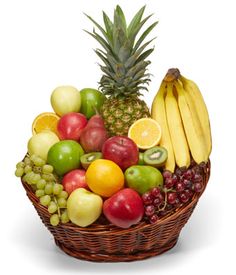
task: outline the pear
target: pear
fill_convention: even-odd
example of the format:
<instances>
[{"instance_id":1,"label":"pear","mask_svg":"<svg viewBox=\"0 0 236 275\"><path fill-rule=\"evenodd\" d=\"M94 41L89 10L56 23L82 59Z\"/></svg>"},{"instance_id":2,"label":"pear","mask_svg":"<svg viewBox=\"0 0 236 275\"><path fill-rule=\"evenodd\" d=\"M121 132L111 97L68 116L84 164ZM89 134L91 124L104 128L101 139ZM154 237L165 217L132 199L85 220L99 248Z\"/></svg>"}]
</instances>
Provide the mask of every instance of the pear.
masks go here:
<instances>
[{"instance_id":1,"label":"pear","mask_svg":"<svg viewBox=\"0 0 236 275\"><path fill-rule=\"evenodd\" d=\"M100 127L105 129L105 127L104 122L102 118L99 114L95 114L97 115L92 116L89 120L86 126L86 128L90 128L91 126L91 128Z\"/></svg>"},{"instance_id":2,"label":"pear","mask_svg":"<svg viewBox=\"0 0 236 275\"><path fill-rule=\"evenodd\" d=\"M108 134L105 127L102 117L100 115L96 114L89 120L86 126L83 130L80 137L80 143L86 153L93 152L100 152L104 143L108 138Z\"/></svg>"}]
</instances>

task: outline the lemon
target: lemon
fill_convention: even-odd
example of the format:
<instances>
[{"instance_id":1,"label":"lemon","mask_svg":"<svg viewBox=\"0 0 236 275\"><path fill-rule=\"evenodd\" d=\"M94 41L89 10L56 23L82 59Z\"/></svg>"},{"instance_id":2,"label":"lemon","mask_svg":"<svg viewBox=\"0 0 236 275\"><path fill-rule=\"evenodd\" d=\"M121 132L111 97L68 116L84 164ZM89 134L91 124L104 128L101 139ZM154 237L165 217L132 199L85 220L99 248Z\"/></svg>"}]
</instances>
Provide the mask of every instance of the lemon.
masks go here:
<instances>
[{"instance_id":1,"label":"lemon","mask_svg":"<svg viewBox=\"0 0 236 275\"><path fill-rule=\"evenodd\" d=\"M143 118L134 122L129 129L128 133L128 137L132 139L137 145L140 149L148 149L158 145L161 139L162 132L159 123L154 120L155 119L147 118Z\"/></svg>"}]
</instances>

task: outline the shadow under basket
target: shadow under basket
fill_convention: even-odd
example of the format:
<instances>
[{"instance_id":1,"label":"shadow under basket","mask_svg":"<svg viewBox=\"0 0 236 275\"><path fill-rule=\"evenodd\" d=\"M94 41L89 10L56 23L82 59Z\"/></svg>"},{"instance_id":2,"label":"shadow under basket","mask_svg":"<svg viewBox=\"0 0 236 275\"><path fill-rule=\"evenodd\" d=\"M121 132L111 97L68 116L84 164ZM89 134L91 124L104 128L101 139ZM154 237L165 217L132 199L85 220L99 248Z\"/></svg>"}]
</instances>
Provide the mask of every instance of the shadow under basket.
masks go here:
<instances>
[{"instance_id":1,"label":"shadow under basket","mask_svg":"<svg viewBox=\"0 0 236 275\"><path fill-rule=\"evenodd\" d=\"M120 262L141 260L161 254L170 249L176 244L181 230L190 217L200 197L204 191L210 176L210 160L206 167L203 177L204 189L201 193L195 194L191 201L183 206L177 209L169 215L162 218L152 225L144 221L128 229L122 229L110 224L97 223L85 228L79 227L71 223L61 224L55 227L50 224L50 216L46 207L42 206L29 185L22 182L28 196L35 208L42 221L54 237L56 245L62 250L69 255L79 259L97 262Z\"/></svg>"}]
</instances>

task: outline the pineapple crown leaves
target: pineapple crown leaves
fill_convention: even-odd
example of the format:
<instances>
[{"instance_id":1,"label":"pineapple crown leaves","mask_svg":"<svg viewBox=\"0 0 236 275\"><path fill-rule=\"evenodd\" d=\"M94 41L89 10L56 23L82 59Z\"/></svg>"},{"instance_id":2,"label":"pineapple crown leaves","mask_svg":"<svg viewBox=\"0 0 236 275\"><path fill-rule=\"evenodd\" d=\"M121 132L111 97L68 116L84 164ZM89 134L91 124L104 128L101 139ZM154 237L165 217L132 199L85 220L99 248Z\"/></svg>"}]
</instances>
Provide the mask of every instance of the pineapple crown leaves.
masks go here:
<instances>
[{"instance_id":1,"label":"pineapple crown leaves","mask_svg":"<svg viewBox=\"0 0 236 275\"><path fill-rule=\"evenodd\" d=\"M137 40L138 34L143 26L152 15L152 14L143 19L143 15L145 10L145 6L139 10L127 26L125 15L118 4L114 12L114 13L113 23L105 12L103 10L103 17L104 27L97 23L93 18L86 14L85 15L93 22L94 26L93 32L85 31L86 32L99 42L103 49L95 49L95 52L102 61L103 65L99 65L103 73L104 73L100 81L100 88L106 95L116 97L121 95L122 96L141 95L140 90L148 90L144 85L150 83L150 74L146 73L147 67L151 62L145 59L153 52L154 48L145 50L146 48L155 38L145 43L143 43L150 32L154 29L158 22L155 22L148 27ZM100 35L95 29L95 26L100 31Z\"/></svg>"}]
</instances>

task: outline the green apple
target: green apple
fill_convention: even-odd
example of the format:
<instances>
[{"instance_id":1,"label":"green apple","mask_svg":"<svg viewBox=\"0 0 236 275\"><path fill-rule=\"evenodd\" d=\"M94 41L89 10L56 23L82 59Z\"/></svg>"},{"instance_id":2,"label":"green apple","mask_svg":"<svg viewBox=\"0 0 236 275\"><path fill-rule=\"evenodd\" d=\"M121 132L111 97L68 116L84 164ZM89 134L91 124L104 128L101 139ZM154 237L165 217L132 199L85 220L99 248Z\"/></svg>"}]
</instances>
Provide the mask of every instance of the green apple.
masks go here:
<instances>
[{"instance_id":1,"label":"green apple","mask_svg":"<svg viewBox=\"0 0 236 275\"><path fill-rule=\"evenodd\" d=\"M98 219L102 212L103 202L102 198L98 195L91 192L83 188L78 188L73 191L70 195L67 201L67 209L69 218L71 222L79 226L84 227L88 226L94 222Z\"/></svg>"},{"instance_id":2,"label":"green apple","mask_svg":"<svg viewBox=\"0 0 236 275\"><path fill-rule=\"evenodd\" d=\"M80 111L81 103L81 97L80 93L75 87L69 86L59 86L52 92L51 99L51 104L54 111L60 116L62 116L67 113L74 112L78 112Z\"/></svg>"},{"instance_id":3,"label":"green apple","mask_svg":"<svg viewBox=\"0 0 236 275\"><path fill-rule=\"evenodd\" d=\"M29 139L27 147L28 147L28 153L31 155L36 155L46 161L47 159L48 152L51 147L58 142L59 142L59 138L58 137L54 132L47 130L44 131L37 134L36 134Z\"/></svg>"},{"instance_id":4,"label":"green apple","mask_svg":"<svg viewBox=\"0 0 236 275\"><path fill-rule=\"evenodd\" d=\"M68 172L69 172L80 167L80 157L84 154L84 150L82 148L80 144L75 141L71 140L64 140L57 143L51 147L48 153L47 163L48 161L48 163L53 166L56 173L61 176Z\"/></svg>"},{"instance_id":5,"label":"green apple","mask_svg":"<svg viewBox=\"0 0 236 275\"><path fill-rule=\"evenodd\" d=\"M80 113L82 113L89 119L98 112L100 111L100 109L106 98L102 93L97 90L90 88L86 88L80 91L81 97L81 106Z\"/></svg>"}]
</instances>

